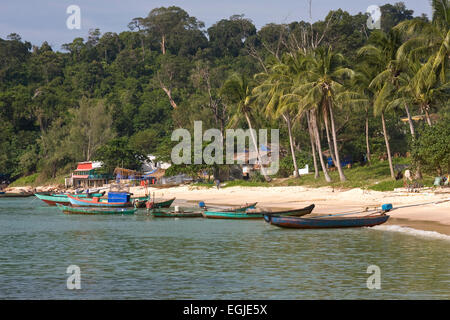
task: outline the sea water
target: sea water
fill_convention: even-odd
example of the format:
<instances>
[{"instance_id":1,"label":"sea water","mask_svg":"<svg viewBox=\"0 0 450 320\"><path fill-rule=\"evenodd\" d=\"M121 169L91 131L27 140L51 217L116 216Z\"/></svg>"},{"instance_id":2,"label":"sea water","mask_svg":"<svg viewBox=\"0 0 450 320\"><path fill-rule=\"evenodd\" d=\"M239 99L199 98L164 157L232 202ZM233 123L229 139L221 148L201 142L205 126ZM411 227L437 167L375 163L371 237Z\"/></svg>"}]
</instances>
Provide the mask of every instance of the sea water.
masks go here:
<instances>
[{"instance_id":1,"label":"sea water","mask_svg":"<svg viewBox=\"0 0 450 320\"><path fill-rule=\"evenodd\" d=\"M273 227L260 220L248 221L151 218L144 209L131 216L101 216L67 215L35 198L22 198L0 199L0 299L450 299L450 237L442 234L389 225L372 228L320 230L289 230ZM80 289L69 290L67 283L71 273L66 273L68 266L79 266ZM367 273L369 266L378 266L380 289L368 289L367 281L373 274Z\"/></svg>"}]
</instances>

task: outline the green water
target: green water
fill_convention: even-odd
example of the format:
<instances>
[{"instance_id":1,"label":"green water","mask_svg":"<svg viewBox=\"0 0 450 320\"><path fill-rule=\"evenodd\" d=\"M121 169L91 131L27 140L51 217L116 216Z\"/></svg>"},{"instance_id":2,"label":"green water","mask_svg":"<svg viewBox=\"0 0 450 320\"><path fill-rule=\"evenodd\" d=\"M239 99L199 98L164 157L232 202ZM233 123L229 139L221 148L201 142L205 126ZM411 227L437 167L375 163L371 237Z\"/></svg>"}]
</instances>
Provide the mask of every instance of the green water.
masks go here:
<instances>
[{"instance_id":1,"label":"green water","mask_svg":"<svg viewBox=\"0 0 450 320\"><path fill-rule=\"evenodd\" d=\"M17 199L0 199L0 299L450 299L450 237L431 237L394 231L388 228L332 230L286 230L267 225L262 221L239 221L196 219L154 219L146 215L144 210L133 216L96 216L66 215L33 197ZM66 285L67 277L66 270L69 265L78 265L81 270L81 290L69 290ZM381 271L381 289L369 290L365 284L369 276L366 272L369 265L377 265Z\"/></svg>"}]
</instances>

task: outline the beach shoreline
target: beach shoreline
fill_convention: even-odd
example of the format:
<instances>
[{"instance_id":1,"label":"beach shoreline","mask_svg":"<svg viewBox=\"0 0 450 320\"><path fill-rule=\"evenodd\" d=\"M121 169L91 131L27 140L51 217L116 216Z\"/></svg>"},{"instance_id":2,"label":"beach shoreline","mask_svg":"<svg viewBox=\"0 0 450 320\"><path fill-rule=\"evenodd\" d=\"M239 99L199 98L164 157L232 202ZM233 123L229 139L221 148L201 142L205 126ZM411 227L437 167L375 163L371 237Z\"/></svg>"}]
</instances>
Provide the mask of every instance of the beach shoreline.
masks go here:
<instances>
[{"instance_id":1,"label":"beach shoreline","mask_svg":"<svg viewBox=\"0 0 450 320\"><path fill-rule=\"evenodd\" d=\"M242 187L238 186L218 189L188 185L183 185L163 189L157 188L136 186L130 187L130 191L135 196L142 196L148 193L157 199L165 199L176 197L175 205L184 206L197 206L201 200L210 205L225 206L241 205L247 203L258 202L258 207L267 208L272 210L300 208L312 204L316 205L312 215L325 214L334 214L370 210L380 208L382 204L391 203L395 209L388 213L391 217L386 225L398 225L422 230L439 232L450 236L450 191L442 190L423 190L414 194L400 189L393 191L375 191L356 188L352 189L338 189L330 187L312 188L300 186L278 187ZM25 191L28 187L10 188L10 192ZM51 190L50 186L36 188L37 192Z\"/></svg>"},{"instance_id":2,"label":"beach shoreline","mask_svg":"<svg viewBox=\"0 0 450 320\"><path fill-rule=\"evenodd\" d=\"M180 205L197 205L198 201L203 201L207 204L224 206L237 205L254 202L258 202L258 206L271 209L283 209L303 207L314 203L316 207L312 214L328 214L353 212L380 208L383 203L391 203L395 209L388 214L392 217L387 223L424 230L438 232L443 234L450 235L450 193L444 192L435 193L430 191L415 193L409 193L404 190L383 192L359 189L339 190L328 187L312 188L298 186L286 187L232 187L219 189L188 186L180 186L164 189L148 188L148 191L158 199L177 197L175 204ZM144 188L137 187L132 190L135 194L145 192Z\"/></svg>"}]
</instances>

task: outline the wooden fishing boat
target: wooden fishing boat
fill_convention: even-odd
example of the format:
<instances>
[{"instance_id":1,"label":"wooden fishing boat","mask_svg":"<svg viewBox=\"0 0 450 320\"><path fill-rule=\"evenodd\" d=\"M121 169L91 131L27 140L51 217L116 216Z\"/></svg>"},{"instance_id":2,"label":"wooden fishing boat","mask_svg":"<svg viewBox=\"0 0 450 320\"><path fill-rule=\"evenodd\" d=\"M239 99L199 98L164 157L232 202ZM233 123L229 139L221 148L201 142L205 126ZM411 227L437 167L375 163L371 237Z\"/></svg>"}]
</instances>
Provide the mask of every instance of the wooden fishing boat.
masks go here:
<instances>
[{"instance_id":1,"label":"wooden fishing boat","mask_svg":"<svg viewBox=\"0 0 450 320\"><path fill-rule=\"evenodd\" d=\"M146 202L146 205L147 209L162 208L169 208L172 204L176 198L174 196L174 198L167 200L163 200L155 202L150 200Z\"/></svg>"},{"instance_id":2,"label":"wooden fishing boat","mask_svg":"<svg viewBox=\"0 0 450 320\"><path fill-rule=\"evenodd\" d=\"M149 196L143 196L141 197L133 197L131 198L131 202L133 203L136 208L145 208L146 206L146 202L149 201Z\"/></svg>"},{"instance_id":3,"label":"wooden fishing boat","mask_svg":"<svg viewBox=\"0 0 450 320\"><path fill-rule=\"evenodd\" d=\"M109 199L101 199L97 197L89 198L78 198L71 195L68 195L69 200L72 206L81 207L85 206L96 207L108 207L112 208L123 207L132 207L133 205L131 201L129 201L129 197L128 196L128 201L116 202L114 202Z\"/></svg>"},{"instance_id":4,"label":"wooden fishing boat","mask_svg":"<svg viewBox=\"0 0 450 320\"><path fill-rule=\"evenodd\" d=\"M0 197L5 197L3 198L12 197L29 197L35 195L32 193L12 193L6 192L2 194L0 194Z\"/></svg>"},{"instance_id":5,"label":"wooden fishing boat","mask_svg":"<svg viewBox=\"0 0 450 320\"><path fill-rule=\"evenodd\" d=\"M390 216L383 213L375 215L370 215L355 217L316 217L310 218L294 217L282 216L267 214L264 215L264 220L269 224L284 228L314 229L323 228L345 228L366 227L370 227L382 224L388 220Z\"/></svg>"},{"instance_id":6,"label":"wooden fishing boat","mask_svg":"<svg viewBox=\"0 0 450 320\"><path fill-rule=\"evenodd\" d=\"M137 208L103 208L85 207L81 207L65 206L60 204L56 204L57 207L63 212L69 214L102 214L125 215L134 214L137 210Z\"/></svg>"},{"instance_id":7,"label":"wooden fishing boat","mask_svg":"<svg viewBox=\"0 0 450 320\"><path fill-rule=\"evenodd\" d=\"M180 211L172 210L152 209L149 210L150 214L154 217L161 218L200 218L204 215L202 215L202 211L192 211L178 210Z\"/></svg>"},{"instance_id":8,"label":"wooden fishing boat","mask_svg":"<svg viewBox=\"0 0 450 320\"><path fill-rule=\"evenodd\" d=\"M68 197L68 194L57 194L47 195L40 193L36 193L35 196L39 199L51 206L56 206L56 204L69 205L71 205L70 201ZM72 194L72 196L79 198L87 198L89 194ZM95 194L92 194L93 197L99 197L103 196L104 193L99 193Z\"/></svg>"},{"instance_id":9,"label":"wooden fishing boat","mask_svg":"<svg viewBox=\"0 0 450 320\"><path fill-rule=\"evenodd\" d=\"M306 215L311 213L315 207L315 206L316 205L312 204L306 207L297 209L287 210L270 211L263 209L251 210L247 210L247 212L255 213L259 212L262 216L266 214L270 215L285 216L293 216L298 217Z\"/></svg>"},{"instance_id":10,"label":"wooden fishing boat","mask_svg":"<svg viewBox=\"0 0 450 320\"><path fill-rule=\"evenodd\" d=\"M270 212L262 210L247 210L244 212L230 212L210 211L206 211L202 214L205 218L220 219L261 219L264 215L285 216L302 216L311 213L315 206L314 204L310 205L310 206L298 209L288 210L283 210Z\"/></svg>"},{"instance_id":11,"label":"wooden fishing boat","mask_svg":"<svg viewBox=\"0 0 450 320\"><path fill-rule=\"evenodd\" d=\"M258 213L236 212L230 212L210 211L206 211L202 213L204 218L215 219L260 219L262 218L262 214Z\"/></svg>"},{"instance_id":12,"label":"wooden fishing boat","mask_svg":"<svg viewBox=\"0 0 450 320\"><path fill-rule=\"evenodd\" d=\"M217 207L218 208L210 207L205 205L202 207L201 205L200 207L208 211L223 212L244 212L249 209L254 209L256 206L257 202L255 202L248 204L248 203L244 205L227 208L223 208Z\"/></svg>"}]
</instances>

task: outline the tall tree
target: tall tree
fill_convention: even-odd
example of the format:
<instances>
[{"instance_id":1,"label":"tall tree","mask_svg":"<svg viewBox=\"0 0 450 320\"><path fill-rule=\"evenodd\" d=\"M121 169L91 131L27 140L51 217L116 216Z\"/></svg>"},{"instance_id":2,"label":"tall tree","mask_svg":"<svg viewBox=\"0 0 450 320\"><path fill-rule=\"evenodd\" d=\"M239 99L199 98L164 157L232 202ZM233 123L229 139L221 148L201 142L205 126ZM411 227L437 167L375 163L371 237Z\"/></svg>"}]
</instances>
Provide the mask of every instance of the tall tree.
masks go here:
<instances>
[{"instance_id":1,"label":"tall tree","mask_svg":"<svg viewBox=\"0 0 450 320\"><path fill-rule=\"evenodd\" d=\"M339 91L343 91L343 81L344 77L350 78L353 74L352 70L344 66L344 57L340 54L334 53L330 47L326 48L317 48L308 58L306 64L307 66L304 73L306 80L305 84L301 88L304 94L304 98L300 101L302 105L317 108L322 114L327 134L327 138L333 161L338 170L341 182L347 180L342 169L337 142L336 130L333 109L337 107L336 96ZM329 135L329 120L331 122L332 144Z\"/></svg>"},{"instance_id":2,"label":"tall tree","mask_svg":"<svg viewBox=\"0 0 450 320\"><path fill-rule=\"evenodd\" d=\"M243 114L246 120L249 127L252 140L255 149L257 154L257 159L260 165L262 173L266 181L270 182L271 178L267 175L263 163L259 150L255 135L254 134L252 124L250 119L250 115L252 103L252 96L251 91L252 89L250 84L246 77L238 74L233 74L224 84L221 90L221 93L227 101L235 106L234 116L233 117L235 121Z\"/></svg>"},{"instance_id":3,"label":"tall tree","mask_svg":"<svg viewBox=\"0 0 450 320\"><path fill-rule=\"evenodd\" d=\"M188 30L198 30L204 27L204 23L191 16L184 10L179 7L173 6L168 7L163 7L152 9L142 23L147 27L148 33L157 35L159 37L162 54L166 54L168 43L176 34Z\"/></svg>"},{"instance_id":4,"label":"tall tree","mask_svg":"<svg viewBox=\"0 0 450 320\"><path fill-rule=\"evenodd\" d=\"M95 101L84 98L80 101L79 109L73 109L73 119L70 128L69 140L71 141L72 149L75 158L88 161L92 159L92 157L99 148L113 138L115 134L112 129L112 118L104 102L105 101Z\"/></svg>"}]
</instances>

